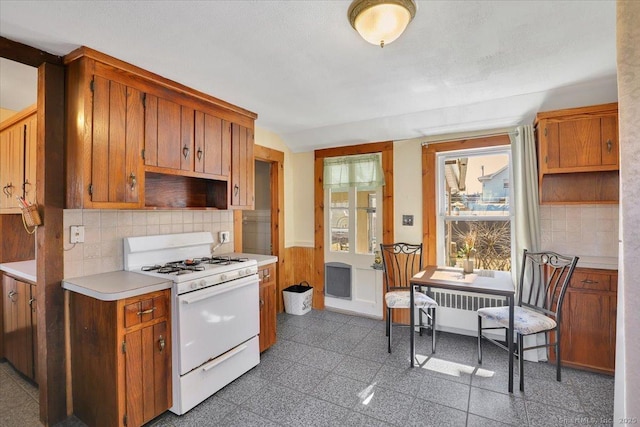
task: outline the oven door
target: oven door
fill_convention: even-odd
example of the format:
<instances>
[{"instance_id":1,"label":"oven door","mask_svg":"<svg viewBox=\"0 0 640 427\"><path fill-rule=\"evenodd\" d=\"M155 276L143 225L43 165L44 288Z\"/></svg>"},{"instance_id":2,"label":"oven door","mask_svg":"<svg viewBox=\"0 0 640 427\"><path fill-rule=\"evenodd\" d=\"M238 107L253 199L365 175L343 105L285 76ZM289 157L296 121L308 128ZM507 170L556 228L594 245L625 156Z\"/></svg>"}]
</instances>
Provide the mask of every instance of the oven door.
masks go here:
<instances>
[{"instance_id":1,"label":"oven door","mask_svg":"<svg viewBox=\"0 0 640 427\"><path fill-rule=\"evenodd\" d=\"M179 367L181 376L210 360L230 350L255 336L259 333L259 283L257 274L177 296L176 303L176 311L177 315L173 320L178 322L177 341L174 351L179 351Z\"/></svg>"}]
</instances>

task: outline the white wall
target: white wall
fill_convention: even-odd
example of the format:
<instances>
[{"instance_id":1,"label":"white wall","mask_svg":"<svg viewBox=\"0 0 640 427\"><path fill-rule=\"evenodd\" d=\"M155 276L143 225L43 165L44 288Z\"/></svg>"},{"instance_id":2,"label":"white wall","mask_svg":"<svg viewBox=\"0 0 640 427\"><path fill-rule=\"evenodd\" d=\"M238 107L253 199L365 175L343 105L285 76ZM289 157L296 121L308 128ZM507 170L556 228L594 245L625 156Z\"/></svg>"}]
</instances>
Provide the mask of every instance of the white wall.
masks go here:
<instances>
[{"instance_id":1,"label":"white wall","mask_svg":"<svg viewBox=\"0 0 640 427\"><path fill-rule=\"evenodd\" d=\"M394 186L394 228L395 232L394 241L410 243L422 243L422 150L420 140L414 140L398 141L394 142L394 162L393 166ZM402 215L414 215L414 226L402 226Z\"/></svg>"},{"instance_id":2,"label":"white wall","mask_svg":"<svg viewBox=\"0 0 640 427\"><path fill-rule=\"evenodd\" d=\"M286 246L315 247L314 236L315 225L314 212L315 205L314 198L314 152L308 152L306 153L296 153L292 155L292 170L294 206L292 207L292 211L294 219L294 231L292 236L285 239Z\"/></svg>"}]
</instances>

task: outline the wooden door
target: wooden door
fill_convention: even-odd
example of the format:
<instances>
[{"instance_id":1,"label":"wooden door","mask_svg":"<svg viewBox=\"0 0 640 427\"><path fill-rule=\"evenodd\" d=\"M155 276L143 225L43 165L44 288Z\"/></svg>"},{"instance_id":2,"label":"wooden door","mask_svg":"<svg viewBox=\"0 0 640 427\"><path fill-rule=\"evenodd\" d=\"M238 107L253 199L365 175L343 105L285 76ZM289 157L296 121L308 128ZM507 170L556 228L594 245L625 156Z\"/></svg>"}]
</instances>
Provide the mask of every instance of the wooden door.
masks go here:
<instances>
[{"instance_id":1,"label":"wooden door","mask_svg":"<svg viewBox=\"0 0 640 427\"><path fill-rule=\"evenodd\" d=\"M259 271L259 276L261 281L259 293L260 309L260 325L259 344L260 352L263 352L276 342L276 307L277 301L276 296L276 285L275 264L267 266Z\"/></svg>"},{"instance_id":2,"label":"wooden door","mask_svg":"<svg viewBox=\"0 0 640 427\"><path fill-rule=\"evenodd\" d=\"M32 368L33 375L32 379L37 383L38 379L38 362L37 358L38 352L37 327L37 302L36 297L37 293L37 289L36 285L31 284L30 287L30 291L31 297L29 301L29 306L31 313L31 323L32 343L33 365L33 370Z\"/></svg>"},{"instance_id":3,"label":"wooden door","mask_svg":"<svg viewBox=\"0 0 640 427\"><path fill-rule=\"evenodd\" d=\"M167 333L167 321L162 321L125 334L126 349L125 356L126 407L127 425L140 426L166 411L171 405L171 374L170 339Z\"/></svg>"},{"instance_id":4,"label":"wooden door","mask_svg":"<svg viewBox=\"0 0 640 427\"><path fill-rule=\"evenodd\" d=\"M122 204L122 207L136 207L140 201L140 189L144 180L141 158L141 152L144 134L144 112L142 102L142 93L121 83L94 75L93 92L93 119L91 177L91 202L99 203Z\"/></svg>"},{"instance_id":5,"label":"wooden door","mask_svg":"<svg viewBox=\"0 0 640 427\"><path fill-rule=\"evenodd\" d=\"M253 130L233 123L231 133L231 208L244 208L253 209L254 205L254 177L255 169L253 149L254 144L253 135Z\"/></svg>"}]
</instances>

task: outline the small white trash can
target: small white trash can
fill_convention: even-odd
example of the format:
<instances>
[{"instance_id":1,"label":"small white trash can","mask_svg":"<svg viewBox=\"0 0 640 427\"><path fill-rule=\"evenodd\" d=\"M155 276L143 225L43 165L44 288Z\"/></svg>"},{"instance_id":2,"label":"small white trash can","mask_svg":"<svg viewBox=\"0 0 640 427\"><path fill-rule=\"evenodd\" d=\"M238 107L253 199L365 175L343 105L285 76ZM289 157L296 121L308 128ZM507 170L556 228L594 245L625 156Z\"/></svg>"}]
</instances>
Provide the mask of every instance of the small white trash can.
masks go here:
<instances>
[{"instance_id":1,"label":"small white trash can","mask_svg":"<svg viewBox=\"0 0 640 427\"><path fill-rule=\"evenodd\" d=\"M296 315L303 315L310 311L312 307L313 288L305 280L299 284L293 285L283 290L283 295L284 305L286 313Z\"/></svg>"}]
</instances>

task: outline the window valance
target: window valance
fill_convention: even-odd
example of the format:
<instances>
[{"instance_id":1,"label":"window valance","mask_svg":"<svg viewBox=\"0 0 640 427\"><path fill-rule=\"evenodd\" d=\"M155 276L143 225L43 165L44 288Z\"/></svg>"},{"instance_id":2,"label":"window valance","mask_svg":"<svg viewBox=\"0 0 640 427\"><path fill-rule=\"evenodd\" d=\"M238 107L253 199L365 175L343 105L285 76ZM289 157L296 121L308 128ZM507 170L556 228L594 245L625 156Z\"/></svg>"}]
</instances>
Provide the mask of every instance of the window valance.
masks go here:
<instances>
[{"instance_id":1,"label":"window valance","mask_svg":"<svg viewBox=\"0 0 640 427\"><path fill-rule=\"evenodd\" d=\"M365 188L376 188L384 185L384 175L381 164L381 158L380 154L365 154L363 155L356 155L326 158L324 160L323 187L326 189L334 189L354 187Z\"/></svg>"}]
</instances>

